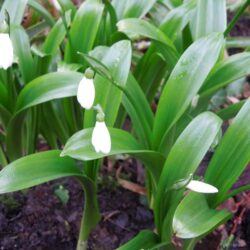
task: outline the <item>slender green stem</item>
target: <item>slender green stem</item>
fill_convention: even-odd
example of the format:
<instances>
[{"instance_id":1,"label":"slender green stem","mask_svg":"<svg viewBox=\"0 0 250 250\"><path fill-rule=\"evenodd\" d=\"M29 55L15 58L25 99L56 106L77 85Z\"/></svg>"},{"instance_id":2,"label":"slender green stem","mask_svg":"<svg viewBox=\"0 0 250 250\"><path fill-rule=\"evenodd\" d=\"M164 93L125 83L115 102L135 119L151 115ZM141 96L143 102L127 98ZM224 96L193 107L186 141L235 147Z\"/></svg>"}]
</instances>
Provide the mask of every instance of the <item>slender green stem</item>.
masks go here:
<instances>
[{"instance_id":1,"label":"slender green stem","mask_svg":"<svg viewBox=\"0 0 250 250\"><path fill-rule=\"evenodd\" d=\"M250 0L246 0L246 1L236 13L235 15L229 24L227 28L224 33L225 38L227 35L228 37L228 35L233 28L236 23L242 14L249 5L250 4Z\"/></svg>"},{"instance_id":2,"label":"slender green stem","mask_svg":"<svg viewBox=\"0 0 250 250\"><path fill-rule=\"evenodd\" d=\"M91 232L95 227L99 221L100 219L100 215L98 206L97 197L96 183L95 183L86 176L82 176L79 180L83 187L85 196L84 209L80 227L80 231L78 240L77 249L78 250L86 250L87 248L87 243L89 235Z\"/></svg>"}]
</instances>

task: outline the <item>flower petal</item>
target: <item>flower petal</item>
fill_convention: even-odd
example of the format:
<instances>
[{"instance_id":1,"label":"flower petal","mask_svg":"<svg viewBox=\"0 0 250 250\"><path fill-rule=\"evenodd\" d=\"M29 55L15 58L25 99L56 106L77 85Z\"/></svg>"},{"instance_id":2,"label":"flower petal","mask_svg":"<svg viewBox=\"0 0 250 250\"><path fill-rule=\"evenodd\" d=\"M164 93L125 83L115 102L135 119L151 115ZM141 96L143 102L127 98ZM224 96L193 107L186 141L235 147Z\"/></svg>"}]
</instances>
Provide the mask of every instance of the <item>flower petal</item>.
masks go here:
<instances>
[{"instance_id":1,"label":"flower petal","mask_svg":"<svg viewBox=\"0 0 250 250\"><path fill-rule=\"evenodd\" d=\"M95 97L95 89L93 79L89 79L85 77L83 77L83 78L79 84L77 94L77 99L81 106L86 109L90 109L93 105Z\"/></svg>"},{"instance_id":2,"label":"flower petal","mask_svg":"<svg viewBox=\"0 0 250 250\"><path fill-rule=\"evenodd\" d=\"M9 34L5 33L0 33L0 68L2 68L6 70L8 68L13 64L14 56L14 54L12 42L10 38Z\"/></svg>"},{"instance_id":3,"label":"flower petal","mask_svg":"<svg viewBox=\"0 0 250 250\"><path fill-rule=\"evenodd\" d=\"M111 138L107 127L105 123L106 122L99 122L97 120L92 134L92 144L94 147L97 153L100 152L107 154L110 152L111 148Z\"/></svg>"},{"instance_id":4,"label":"flower petal","mask_svg":"<svg viewBox=\"0 0 250 250\"><path fill-rule=\"evenodd\" d=\"M193 181L190 181L188 185L186 187L191 190L196 192L203 193L217 193L218 191L219 190L215 187L211 185L200 181L195 180L191 180Z\"/></svg>"}]
</instances>

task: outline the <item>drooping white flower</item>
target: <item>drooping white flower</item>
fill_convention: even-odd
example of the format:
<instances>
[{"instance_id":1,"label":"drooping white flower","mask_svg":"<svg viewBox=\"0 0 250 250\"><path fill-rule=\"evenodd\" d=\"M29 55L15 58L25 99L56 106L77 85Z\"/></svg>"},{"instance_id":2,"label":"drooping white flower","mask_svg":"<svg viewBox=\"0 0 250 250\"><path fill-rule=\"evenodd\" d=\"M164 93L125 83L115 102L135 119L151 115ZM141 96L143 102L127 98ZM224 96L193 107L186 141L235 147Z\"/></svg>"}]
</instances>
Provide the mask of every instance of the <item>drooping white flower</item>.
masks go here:
<instances>
[{"instance_id":1,"label":"drooping white flower","mask_svg":"<svg viewBox=\"0 0 250 250\"><path fill-rule=\"evenodd\" d=\"M101 152L105 154L107 154L110 152L111 148L111 139L110 134L106 125L104 121L96 121L95 127L94 127L92 135L92 145L94 146L95 150L97 153Z\"/></svg>"},{"instance_id":2,"label":"drooping white flower","mask_svg":"<svg viewBox=\"0 0 250 250\"><path fill-rule=\"evenodd\" d=\"M8 68L12 65L14 58L14 54L12 42L8 33L0 33L0 68L2 68L6 70Z\"/></svg>"},{"instance_id":3,"label":"drooping white flower","mask_svg":"<svg viewBox=\"0 0 250 250\"><path fill-rule=\"evenodd\" d=\"M77 99L81 106L86 109L90 109L93 105L95 97L95 89L93 79L88 79L85 75L79 84L77 94Z\"/></svg>"},{"instance_id":4,"label":"drooping white flower","mask_svg":"<svg viewBox=\"0 0 250 250\"><path fill-rule=\"evenodd\" d=\"M191 180L193 181L190 181L188 185L186 187L191 190L196 192L203 193L217 193L218 191L219 190L215 187L211 185L200 181L195 180Z\"/></svg>"}]
</instances>

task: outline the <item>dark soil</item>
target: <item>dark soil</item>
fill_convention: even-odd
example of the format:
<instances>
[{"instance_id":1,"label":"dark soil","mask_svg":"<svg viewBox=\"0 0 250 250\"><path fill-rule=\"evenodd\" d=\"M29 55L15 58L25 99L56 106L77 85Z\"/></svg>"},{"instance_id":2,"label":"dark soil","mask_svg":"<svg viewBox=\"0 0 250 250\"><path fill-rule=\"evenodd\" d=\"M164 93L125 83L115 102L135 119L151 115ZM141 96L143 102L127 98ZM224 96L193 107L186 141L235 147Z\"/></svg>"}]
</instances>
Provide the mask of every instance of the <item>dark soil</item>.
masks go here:
<instances>
[{"instance_id":1,"label":"dark soil","mask_svg":"<svg viewBox=\"0 0 250 250\"><path fill-rule=\"evenodd\" d=\"M12 250L16 249L21 250L68 250L75 249L76 246L84 198L83 193L79 184L74 178L66 178L61 180L55 181L32 188L25 193L19 192L3 196L0 205L0 250ZM108 176L103 174L102 189L98 195L102 217L101 221L90 237L89 249L111 250L128 241L141 230L146 228L150 229L154 228L152 212L144 205L140 201L140 196L130 191L117 187L115 181L109 178L108 190L106 186L108 182L104 179ZM65 206L53 192L62 184L64 188L69 191L69 200Z\"/></svg>"}]
</instances>

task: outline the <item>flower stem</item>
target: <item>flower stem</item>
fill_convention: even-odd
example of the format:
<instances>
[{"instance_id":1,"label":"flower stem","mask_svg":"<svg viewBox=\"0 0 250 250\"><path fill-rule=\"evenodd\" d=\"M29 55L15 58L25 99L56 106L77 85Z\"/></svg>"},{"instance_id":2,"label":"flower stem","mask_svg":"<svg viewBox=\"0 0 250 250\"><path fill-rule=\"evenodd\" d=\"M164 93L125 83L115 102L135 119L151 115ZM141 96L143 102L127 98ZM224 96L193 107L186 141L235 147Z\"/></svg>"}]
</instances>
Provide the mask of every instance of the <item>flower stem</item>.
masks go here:
<instances>
[{"instance_id":1,"label":"flower stem","mask_svg":"<svg viewBox=\"0 0 250 250\"><path fill-rule=\"evenodd\" d=\"M228 36L228 35L231 31L242 14L248 6L250 4L250 0L246 0L245 5L244 3L240 9L239 7L239 9L229 24L227 28L224 33L224 37Z\"/></svg>"},{"instance_id":2,"label":"flower stem","mask_svg":"<svg viewBox=\"0 0 250 250\"><path fill-rule=\"evenodd\" d=\"M77 250L86 250L87 248L87 244L88 238L91 232L99 221L100 219L100 215L97 200L96 183L95 183L90 179L86 176L81 176L83 177L77 179L81 181L80 182L84 190L85 196L84 209L81 222L80 229L79 237L78 239Z\"/></svg>"}]
</instances>

